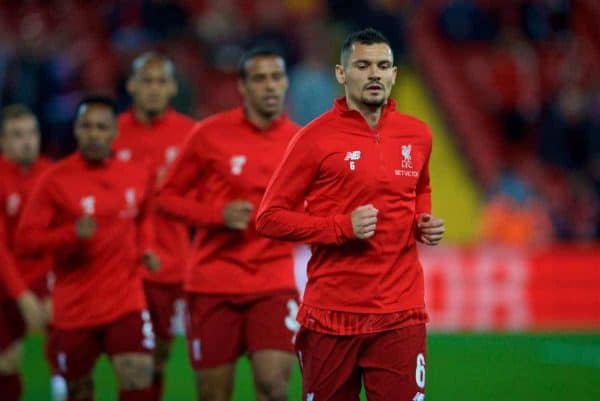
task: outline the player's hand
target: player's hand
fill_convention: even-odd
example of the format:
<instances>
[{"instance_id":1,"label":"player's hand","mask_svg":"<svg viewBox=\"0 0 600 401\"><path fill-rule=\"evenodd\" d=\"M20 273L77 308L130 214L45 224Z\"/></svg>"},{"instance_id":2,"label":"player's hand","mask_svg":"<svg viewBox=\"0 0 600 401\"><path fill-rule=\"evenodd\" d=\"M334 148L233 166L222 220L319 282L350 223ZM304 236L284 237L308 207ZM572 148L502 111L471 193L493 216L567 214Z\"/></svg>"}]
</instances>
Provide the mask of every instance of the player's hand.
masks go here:
<instances>
[{"instance_id":1,"label":"player's hand","mask_svg":"<svg viewBox=\"0 0 600 401\"><path fill-rule=\"evenodd\" d=\"M160 261L158 257L152 252L150 251L146 251L142 256L142 262L145 267L151 272L155 272L159 270L160 268Z\"/></svg>"},{"instance_id":2,"label":"player's hand","mask_svg":"<svg viewBox=\"0 0 600 401\"><path fill-rule=\"evenodd\" d=\"M242 200L236 200L231 202L226 205L223 211L224 222L225 226L231 229L236 230L243 230L247 229L251 216L254 206L250 202Z\"/></svg>"},{"instance_id":3,"label":"player's hand","mask_svg":"<svg viewBox=\"0 0 600 401\"><path fill-rule=\"evenodd\" d=\"M351 218L354 234L357 239L368 239L374 235L376 227L378 210L371 204L359 206L351 213Z\"/></svg>"},{"instance_id":4,"label":"player's hand","mask_svg":"<svg viewBox=\"0 0 600 401\"><path fill-rule=\"evenodd\" d=\"M417 227L418 233L417 237L419 241L425 244L430 245L437 245L442 240L445 230L445 226L443 220L429 214L421 214L417 221Z\"/></svg>"},{"instance_id":5,"label":"player's hand","mask_svg":"<svg viewBox=\"0 0 600 401\"><path fill-rule=\"evenodd\" d=\"M78 239L87 239L91 238L94 234L97 228L96 223L92 216L88 215L84 215L84 216L78 219L76 223L76 234Z\"/></svg>"},{"instance_id":6,"label":"player's hand","mask_svg":"<svg viewBox=\"0 0 600 401\"><path fill-rule=\"evenodd\" d=\"M29 330L39 332L43 331L46 321L46 315L43 306L34 294L29 291L27 291L17 298L17 304L21 314Z\"/></svg>"}]
</instances>

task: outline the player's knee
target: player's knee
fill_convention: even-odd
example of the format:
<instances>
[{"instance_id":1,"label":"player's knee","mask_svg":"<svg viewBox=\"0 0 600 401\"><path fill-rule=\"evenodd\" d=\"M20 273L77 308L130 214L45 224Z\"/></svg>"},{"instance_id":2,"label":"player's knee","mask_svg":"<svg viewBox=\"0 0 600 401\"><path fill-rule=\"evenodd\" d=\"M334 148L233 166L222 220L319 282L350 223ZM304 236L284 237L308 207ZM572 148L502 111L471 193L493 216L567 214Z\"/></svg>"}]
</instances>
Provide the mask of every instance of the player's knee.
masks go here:
<instances>
[{"instance_id":1,"label":"player's knee","mask_svg":"<svg viewBox=\"0 0 600 401\"><path fill-rule=\"evenodd\" d=\"M281 375L267 375L256 379L256 383L257 391L262 399L269 401L286 401L287 399L288 381Z\"/></svg>"},{"instance_id":2,"label":"player's knee","mask_svg":"<svg viewBox=\"0 0 600 401\"><path fill-rule=\"evenodd\" d=\"M196 374L196 383L199 401L229 401L233 392L232 383L232 379L228 378L225 374L221 375L208 375Z\"/></svg>"},{"instance_id":3,"label":"player's knee","mask_svg":"<svg viewBox=\"0 0 600 401\"><path fill-rule=\"evenodd\" d=\"M85 400L92 399L94 391L93 382L91 377L86 377L86 378L75 380L69 380L67 383L68 392L68 396L69 400Z\"/></svg>"},{"instance_id":4,"label":"player's knee","mask_svg":"<svg viewBox=\"0 0 600 401\"><path fill-rule=\"evenodd\" d=\"M20 342L17 342L5 350L0 353L0 374L5 375L17 374L20 370L21 352L22 347Z\"/></svg>"},{"instance_id":5,"label":"player's knee","mask_svg":"<svg viewBox=\"0 0 600 401\"><path fill-rule=\"evenodd\" d=\"M128 390L143 389L151 386L154 369L152 356L144 354L127 354L114 356L112 360L120 390Z\"/></svg>"}]
</instances>

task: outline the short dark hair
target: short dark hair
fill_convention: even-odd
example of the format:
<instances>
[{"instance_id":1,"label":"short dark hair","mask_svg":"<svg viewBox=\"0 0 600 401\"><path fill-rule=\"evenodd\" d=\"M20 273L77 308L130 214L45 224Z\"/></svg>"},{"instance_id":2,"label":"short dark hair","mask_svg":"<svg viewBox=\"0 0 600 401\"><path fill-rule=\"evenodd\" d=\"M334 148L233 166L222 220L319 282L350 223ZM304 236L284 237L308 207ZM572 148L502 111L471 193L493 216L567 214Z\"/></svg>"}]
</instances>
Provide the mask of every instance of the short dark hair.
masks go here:
<instances>
[{"instance_id":1,"label":"short dark hair","mask_svg":"<svg viewBox=\"0 0 600 401\"><path fill-rule=\"evenodd\" d=\"M116 118L118 112L116 102L112 98L105 96L95 95L91 95L83 98L78 104L76 108L76 119L81 111L82 107L92 105L101 105L109 108Z\"/></svg>"},{"instance_id":2,"label":"short dark hair","mask_svg":"<svg viewBox=\"0 0 600 401\"><path fill-rule=\"evenodd\" d=\"M30 116L36 119L35 115L29 107L23 104L12 104L3 108L0 115L0 133L4 132L5 123L10 120L19 118L27 116Z\"/></svg>"},{"instance_id":3,"label":"short dark hair","mask_svg":"<svg viewBox=\"0 0 600 401\"><path fill-rule=\"evenodd\" d=\"M346 65L349 58L350 53L352 49L352 44L358 43L368 45L383 43L391 47L389 40L379 31L378 31L370 27L365 29L351 33L346 39L343 44L341 51L340 57L340 61L342 65Z\"/></svg>"},{"instance_id":4,"label":"short dark hair","mask_svg":"<svg viewBox=\"0 0 600 401\"><path fill-rule=\"evenodd\" d=\"M280 52L273 48L262 46L258 46L251 48L242 54L239 63L239 75L242 80L245 80L247 77L246 64L252 59L258 57L274 57L281 58L284 62L284 68L285 66L285 59Z\"/></svg>"}]
</instances>

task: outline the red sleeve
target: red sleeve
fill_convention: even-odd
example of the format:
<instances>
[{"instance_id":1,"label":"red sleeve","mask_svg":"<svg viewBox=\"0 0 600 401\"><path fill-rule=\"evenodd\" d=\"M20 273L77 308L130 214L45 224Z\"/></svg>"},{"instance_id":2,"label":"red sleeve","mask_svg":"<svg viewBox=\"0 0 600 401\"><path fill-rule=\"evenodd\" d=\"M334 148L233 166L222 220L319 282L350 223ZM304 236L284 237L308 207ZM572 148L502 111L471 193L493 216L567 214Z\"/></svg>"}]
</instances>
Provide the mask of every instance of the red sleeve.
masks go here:
<instances>
[{"instance_id":1,"label":"red sleeve","mask_svg":"<svg viewBox=\"0 0 600 401\"><path fill-rule=\"evenodd\" d=\"M414 237L421 242L419 230L417 228L417 224L419 216L424 213L429 214L431 213L431 191L429 169L429 163L431 152L431 142L429 142L429 147L425 162L420 172L419 179L416 190L415 211L415 216L413 226ZM427 133L431 139L431 134L427 128Z\"/></svg>"},{"instance_id":2,"label":"red sleeve","mask_svg":"<svg viewBox=\"0 0 600 401\"><path fill-rule=\"evenodd\" d=\"M42 178L34 188L21 216L15 237L16 251L21 254L33 254L43 252L49 252L56 253L72 247L77 244L78 240L76 234L74 223L64 223L58 226L55 226L56 212L50 191L51 185L47 179Z\"/></svg>"},{"instance_id":3,"label":"red sleeve","mask_svg":"<svg viewBox=\"0 0 600 401\"><path fill-rule=\"evenodd\" d=\"M162 213L191 225L200 227L223 226L223 216L222 212L224 205L216 205L212 203L202 203L188 196L191 192L201 186L203 178L208 169L208 161L200 153L200 149L206 149L197 130L184 147L183 151L168 169L167 175L159 189L156 199L156 207Z\"/></svg>"},{"instance_id":4,"label":"red sleeve","mask_svg":"<svg viewBox=\"0 0 600 401\"><path fill-rule=\"evenodd\" d=\"M142 255L147 251L153 250L156 243L155 232L155 228L153 216L153 189L156 178L153 176L148 180L148 184L144 199L140 206L140 211L137 217L138 237L138 242L139 254Z\"/></svg>"},{"instance_id":5,"label":"red sleeve","mask_svg":"<svg viewBox=\"0 0 600 401\"><path fill-rule=\"evenodd\" d=\"M21 276L18 271L13 259L6 246L7 242L5 227L5 217L2 212L0 215L0 283L10 298L17 299L22 293L26 291L26 286Z\"/></svg>"},{"instance_id":6,"label":"red sleeve","mask_svg":"<svg viewBox=\"0 0 600 401\"><path fill-rule=\"evenodd\" d=\"M430 151L425 163L420 173L419 180L417 184L416 193L416 200L415 211L417 216L423 213L431 213L431 191L429 169L429 165Z\"/></svg>"},{"instance_id":7,"label":"red sleeve","mask_svg":"<svg viewBox=\"0 0 600 401\"><path fill-rule=\"evenodd\" d=\"M257 213L256 226L258 232L264 236L281 240L319 244L341 244L353 238L354 236L350 215L339 215L324 217L313 216L299 211L302 207L309 189L318 175L320 162L318 149L315 142L308 140L301 130L291 142L281 163L271 179Z\"/></svg>"}]
</instances>

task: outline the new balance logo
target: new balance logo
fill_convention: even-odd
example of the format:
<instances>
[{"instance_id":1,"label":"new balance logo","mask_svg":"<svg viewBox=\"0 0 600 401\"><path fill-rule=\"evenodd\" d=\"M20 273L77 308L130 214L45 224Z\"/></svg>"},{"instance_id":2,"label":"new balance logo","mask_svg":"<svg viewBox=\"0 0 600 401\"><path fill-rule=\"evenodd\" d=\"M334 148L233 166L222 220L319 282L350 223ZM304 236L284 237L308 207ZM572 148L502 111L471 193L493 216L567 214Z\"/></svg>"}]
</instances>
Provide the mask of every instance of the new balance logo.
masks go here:
<instances>
[{"instance_id":1,"label":"new balance logo","mask_svg":"<svg viewBox=\"0 0 600 401\"><path fill-rule=\"evenodd\" d=\"M116 156L117 158L118 159L122 161L127 161L131 160L132 156L132 153L130 149L122 149L118 151Z\"/></svg>"},{"instance_id":2,"label":"new balance logo","mask_svg":"<svg viewBox=\"0 0 600 401\"><path fill-rule=\"evenodd\" d=\"M351 151L347 152L344 159L345 161L349 161L349 165L351 171L356 169L356 164L355 162L361 158L361 151L357 150L353 151Z\"/></svg>"},{"instance_id":3,"label":"new balance logo","mask_svg":"<svg viewBox=\"0 0 600 401\"><path fill-rule=\"evenodd\" d=\"M230 158L230 160L231 174L236 175L241 175L243 167L246 163L247 159L245 155L236 155Z\"/></svg>"},{"instance_id":4,"label":"new balance logo","mask_svg":"<svg viewBox=\"0 0 600 401\"><path fill-rule=\"evenodd\" d=\"M11 193L6 199L6 213L10 216L14 216L18 213L21 203L21 198L19 194L17 193Z\"/></svg>"}]
</instances>

